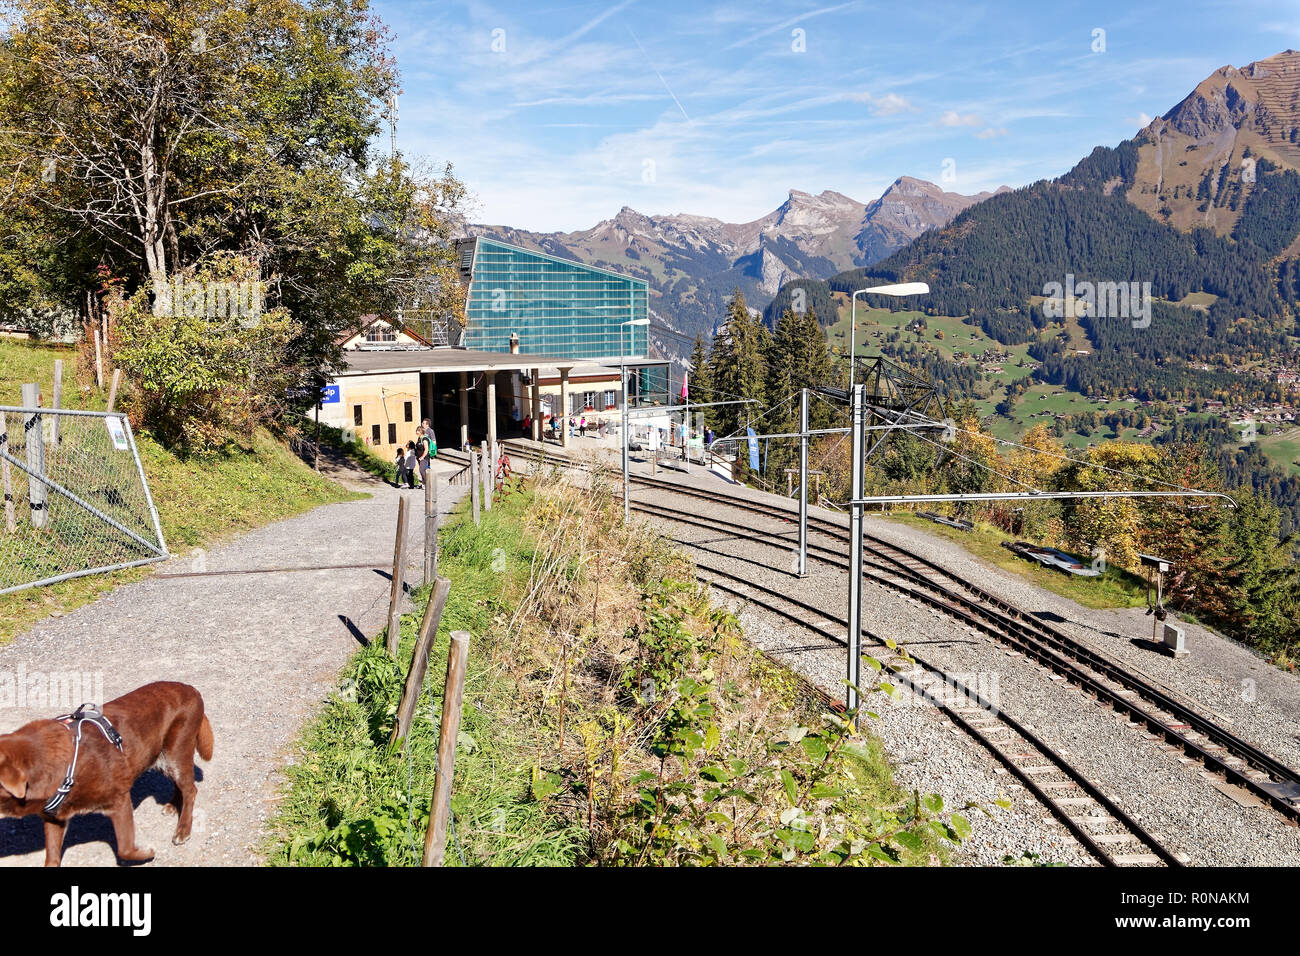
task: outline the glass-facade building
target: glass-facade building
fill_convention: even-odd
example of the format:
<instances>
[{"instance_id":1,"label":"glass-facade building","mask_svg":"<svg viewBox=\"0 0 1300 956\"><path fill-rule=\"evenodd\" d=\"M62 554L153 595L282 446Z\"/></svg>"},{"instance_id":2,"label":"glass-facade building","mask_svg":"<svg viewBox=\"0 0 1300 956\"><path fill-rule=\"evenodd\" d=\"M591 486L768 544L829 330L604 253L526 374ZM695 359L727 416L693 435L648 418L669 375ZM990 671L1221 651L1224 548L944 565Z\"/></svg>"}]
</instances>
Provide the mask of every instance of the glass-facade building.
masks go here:
<instances>
[{"instance_id":1,"label":"glass-facade building","mask_svg":"<svg viewBox=\"0 0 1300 956\"><path fill-rule=\"evenodd\" d=\"M520 352L589 361L645 357L648 352L649 326L625 324L648 317L648 286L644 280L517 247L494 239L479 237L459 243L461 273L468 281L464 346L476 350L508 352L512 333L519 334Z\"/></svg>"}]
</instances>

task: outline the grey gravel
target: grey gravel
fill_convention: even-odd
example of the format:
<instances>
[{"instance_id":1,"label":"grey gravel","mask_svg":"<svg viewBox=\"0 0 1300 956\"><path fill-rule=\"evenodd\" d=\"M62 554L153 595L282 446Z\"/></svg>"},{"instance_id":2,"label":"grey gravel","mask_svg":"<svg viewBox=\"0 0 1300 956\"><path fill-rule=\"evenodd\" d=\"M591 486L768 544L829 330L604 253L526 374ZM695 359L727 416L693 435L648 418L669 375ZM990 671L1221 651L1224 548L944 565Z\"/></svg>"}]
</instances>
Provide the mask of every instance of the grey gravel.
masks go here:
<instances>
[{"instance_id":1,"label":"grey gravel","mask_svg":"<svg viewBox=\"0 0 1300 956\"><path fill-rule=\"evenodd\" d=\"M931 663L952 671L996 675L1001 708L1030 726L1170 848L1200 865L1300 864L1300 832L1267 808L1245 806L1218 790L1202 769L1063 681L1053 680L1045 669L1009 654L993 639L966 629L939 612L879 585L866 585L865 628L903 642ZM898 523L876 518L867 529L954 570L1030 611L1041 610L1077 624L1054 623L1129 666L1135 666L1243 736L1280 755L1293 752L1297 686L1293 676L1270 668L1248 650L1202 628L1188 628L1202 659L1195 668L1143 649L1126 635L1150 623L1139 611L1091 611L973 559L955 544ZM813 560L811 577L802 581L779 571L756 571L755 560L776 568L789 567L792 530L790 524L728 509L723 516L785 538L774 546L728 543L726 534L664 522L674 536L740 555L745 561L698 553L699 561L785 589L792 595L846 617L847 574ZM970 798L958 791L984 792L976 774L949 771L950 748L939 746L922 757L942 768L931 776L948 802ZM822 650L826 663L807 662L809 673L838 695L844 663L842 646ZM880 731L905 780L910 771L906 737L882 719ZM664 503L699 514L702 505L638 486L635 500ZM1214 667L1251 675L1256 684L1253 701L1227 690L1237 678L1215 673ZM980 843L989 835L977 825L971 862L999 860L1004 848L989 853ZM1041 810L1032 832L1041 840L1061 831ZM778 619L768 627L791 641L794 627ZM769 502L774 500L751 489L720 489ZM696 475L691 482L719 491L719 481ZM926 711L908 707L904 724ZM801 671L805 668L803 653L790 656ZM813 533L811 541L831 547L833 542ZM1016 835L1035 853L1030 834Z\"/></svg>"}]
</instances>

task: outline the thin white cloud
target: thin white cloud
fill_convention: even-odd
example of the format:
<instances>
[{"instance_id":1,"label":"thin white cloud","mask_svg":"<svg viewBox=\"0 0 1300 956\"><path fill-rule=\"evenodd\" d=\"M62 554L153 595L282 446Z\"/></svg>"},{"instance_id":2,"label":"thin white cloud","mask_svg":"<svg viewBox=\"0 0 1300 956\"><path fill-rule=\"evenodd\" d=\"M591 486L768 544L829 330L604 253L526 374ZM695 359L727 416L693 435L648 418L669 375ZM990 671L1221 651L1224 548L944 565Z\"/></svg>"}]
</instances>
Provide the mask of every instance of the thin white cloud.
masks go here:
<instances>
[{"instance_id":1,"label":"thin white cloud","mask_svg":"<svg viewBox=\"0 0 1300 956\"><path fill-rule=\"evenodd\" d=\"M846 99L867 104L874 116L892 116L902 113L915 111L916 107L906 98L899 94L891 92L879 97L874 96L868 92L847 94Z\"/></svg>"},{"instance_id":2,"label":"thin white cloud","mask_svg":"<svg viewBox=\"0 0 1300 956\"><path fill-rule=\"evenodd\" d=\"M796 26L811 19L860 5L854 0L853 2L843 3L836 6L827 7L800 14L758 31L734 42L724 49L730 50L747 45L761 38Z\"/></svg>"},{"instance_id":3,"label":"thin white cloud","mask_svg":"<svg viewBox=\"0 0 1300 956\"><path fill-rule=\"evenodd\" d=\"M936 122L943 127L977 126L983 122L980 116L974 113L961 114L954 110L948 110L941 115Z\"/></svg>"}]
</instances>

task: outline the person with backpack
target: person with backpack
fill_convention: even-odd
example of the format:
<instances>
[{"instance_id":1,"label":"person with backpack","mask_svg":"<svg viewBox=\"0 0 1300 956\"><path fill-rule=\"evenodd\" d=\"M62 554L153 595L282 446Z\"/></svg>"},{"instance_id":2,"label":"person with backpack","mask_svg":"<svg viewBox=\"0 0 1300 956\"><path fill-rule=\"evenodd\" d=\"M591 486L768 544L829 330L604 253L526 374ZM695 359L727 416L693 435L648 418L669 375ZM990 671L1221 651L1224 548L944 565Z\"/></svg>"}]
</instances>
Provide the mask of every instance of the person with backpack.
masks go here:
<instances>
[{"instance_id":1,"label":"person with backpack","mask_svg":"<svg viewBox=\"0 0 1300 956\"><path fill-rule=\"evenodd\" d=\"M432 458L436 456L437 452L436 440L427 419L417 428L415 448L417 464L419 471L421 484L428 481L428 472Z\"/></svg>"}]
</instances>

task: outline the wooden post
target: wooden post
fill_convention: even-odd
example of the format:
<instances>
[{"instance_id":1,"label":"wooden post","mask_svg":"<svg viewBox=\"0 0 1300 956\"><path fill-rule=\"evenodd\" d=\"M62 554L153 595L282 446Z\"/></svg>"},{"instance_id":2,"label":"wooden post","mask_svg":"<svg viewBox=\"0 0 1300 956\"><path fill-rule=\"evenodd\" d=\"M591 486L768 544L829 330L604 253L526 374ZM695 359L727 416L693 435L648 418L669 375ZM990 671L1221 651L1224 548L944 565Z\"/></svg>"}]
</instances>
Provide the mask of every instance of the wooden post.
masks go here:
<instances>
[{"instance_id":1,"label":"wooden post","mask_svg":"<svg viewBox=\"0 0 1300 956\"><path fill-rule=\"evenodd\" d=\"M485 511L491 511L492 505L493 466L489 447L489 443L486 439L482 441L481 451L483 462L483 502Z\"/></svg>"},{"instance_id":2,"label":"wooden post","mask_svg":"<svg viewBox=\"0 0 1300 956\"><path fill-rule=\"evenodd\" d=\"M403 752L421 693L427 668L430 649L435 641L438 628L446 603L451 583L448 579L438 578L432 588L413 652L389 745Z\"/></svg>"},{"instance_id":3,"label":"wooden post","mask_svg":"<svg viewBox=\"0 0 1300 956\"><path fill-rule=\"evenodd\" d=\"M386 647L390 655L396 655L400 637L400 613L406 552L406 534L409 510L407 497L400 497L390 595L390 604L388 616Z\"/></svg>"},{"instance_id":4,"label":"wooden post","mask_svg":"<svg viewBox=\"0 0 1300 956\"><path fill-rule=\"evenodd\" d=\"M95 358L95 374L96 386L102 388L103 384L103 370L102 359L101 336L98 324L95 325L94 332Z\"/></svg>"},{"instance_id":5,"label":"wooden post","mask_svg":"<svg viewBox=\"0 0 1300 956\"><path fill-rule=\"evenodd\" d=\"M122 372L120 368L113 371L107 407L107 412L113 412L115 409L115 404L120 384Z\"/></svg>"},{"instance_id":6,"label":"wooden post","mask_svg":"<svg viewBox=\"0 0 1300 956\"><path fill-rule=\"evenodd\" d=\"M443 699L433 799L431 803L429 828L427 832L423 860L425 866L442 866L445 853L456 748L463 705L465 675L470 637L467 631L455 631L451 633L445 689Z\"/></svg>"},{"instance_id":7,"label":"wooden post","mask_svg":"<svg viewBox=\"0 0 1300 956\"><path fill-rule=\"evenodd\" d=\"M471 498L473 521L477 527L480 523L480 493L478 472L479 468L479 460L477 454L471 447L470 452L470 464Z\"/></svg>"},{"instance_id":8,"label":"wooden post","mask_svg":"<svg viewBox=\"0 0 1300 956\"><path fill-rule=\"evenodd\" d=\"M424 584L429 584L437 576L438 554L439 504L438 485L438 478L431 464L426 474L425 493L424 556Z\"/></svg>"},{"instance_id":9,"label":"wooden post","mask_svg":"<svg viewBox=\"0 0 1300 956\"><path fill-rule=\"evenodd\" d=\"M52 405L55 410L62 408L63 374L63 360L57 358L54 363L54 374ZM51 443L56 448L60 441L59 433L61 416L57 414L53 416Z\"/></svg>"},{"instance_id":10,"label":"wooden post","mask_svg":"<svg viewBox=\"0 0 1300 956\"><path fill-rule=\"evenodd\" d=\"M4 458L0 463L0 475L3 481L3 495L6 531L13 534L16 530L16 523L12 476L10 462ZM6 417L4 412L0 412L0 452L9 453L9 444Z\"/></svg>"},{"instance_id":11,"label":"wooden post","mask_svg":"<svg viewBox=\"0 0 1300 956\"><path fill-rule=\"evenodd\" d=\"M43 529L48 523L47 501L49 488L38 478L45 475L45 451L42 415L35 411L28 414L24 421L26 461L28 474L30 518L34 529ZM29 383L21 386L22 401L25 408L37 409L41 402L39 384Z\"/></svg>"}]
</instances>

